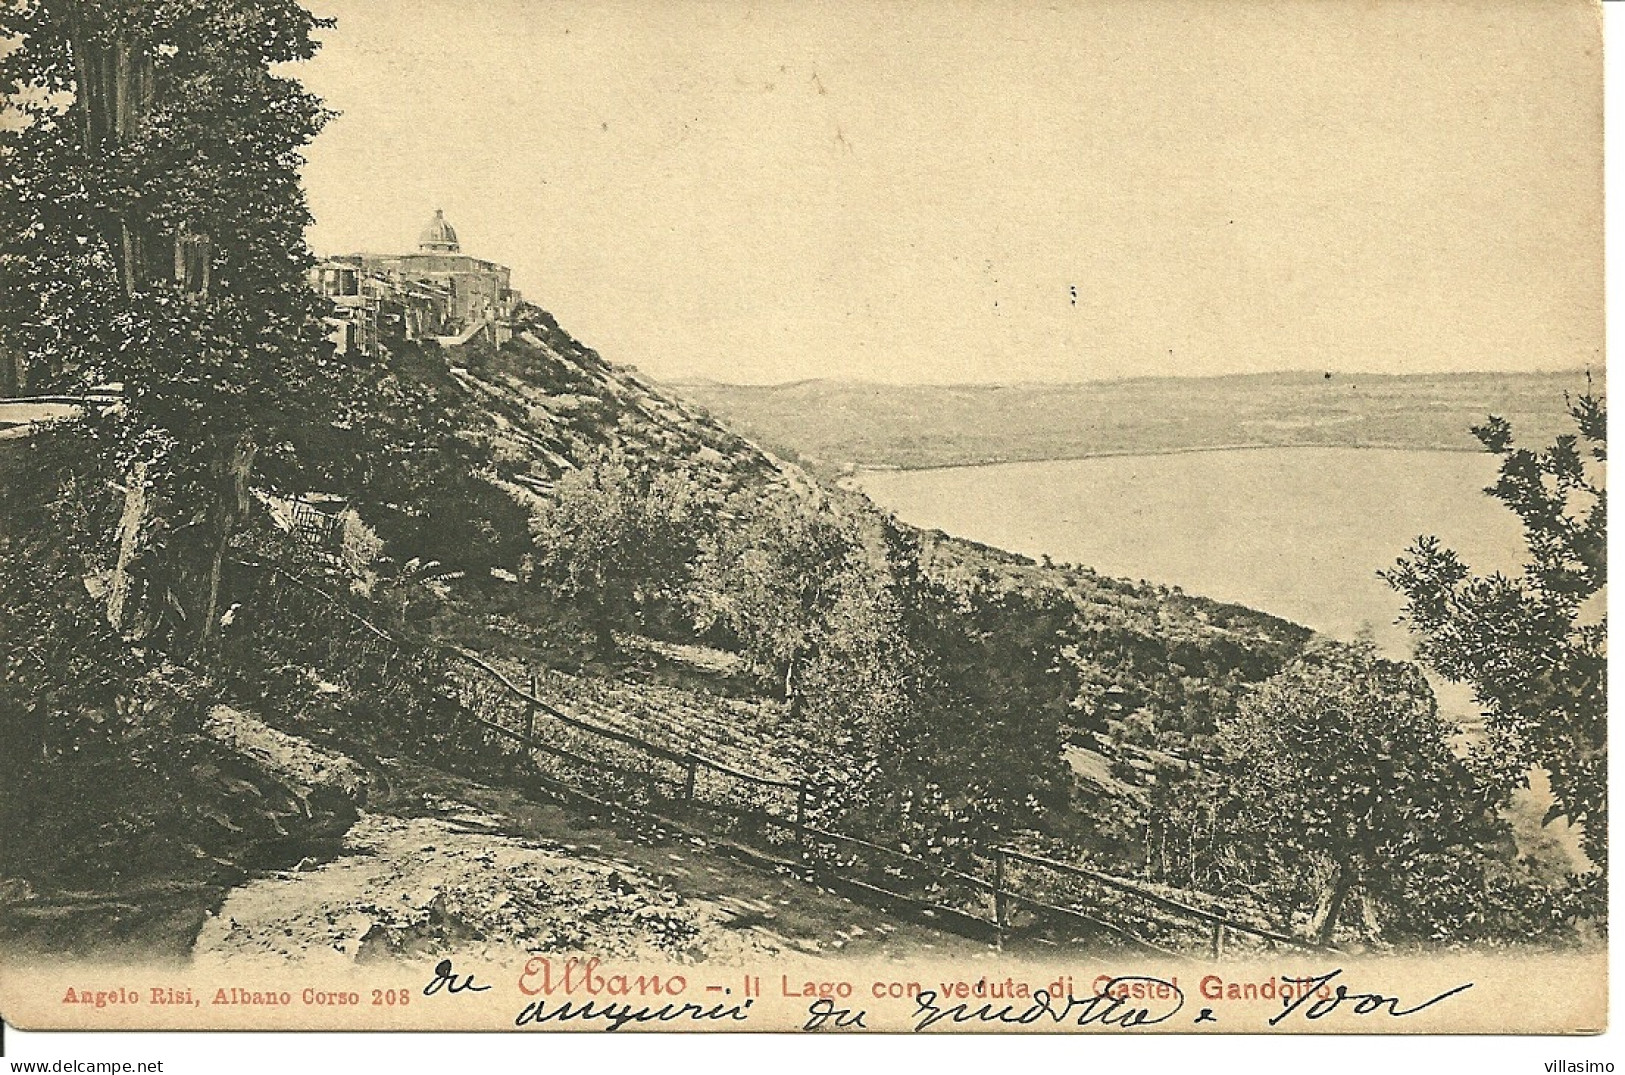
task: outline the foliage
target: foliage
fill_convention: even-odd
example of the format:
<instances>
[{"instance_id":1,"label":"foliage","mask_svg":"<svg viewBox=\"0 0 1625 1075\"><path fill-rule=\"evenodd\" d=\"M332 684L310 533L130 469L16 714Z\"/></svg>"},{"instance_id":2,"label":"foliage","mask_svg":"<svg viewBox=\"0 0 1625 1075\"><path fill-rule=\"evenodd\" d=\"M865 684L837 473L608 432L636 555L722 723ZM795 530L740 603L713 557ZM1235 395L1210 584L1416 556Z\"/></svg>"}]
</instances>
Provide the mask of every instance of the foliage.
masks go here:
<instances>
[{"instance_id":1,"label":"foliage","mask_svg":"<svg viewBox=\"0 0 1625 1075\"><path fill-rule=\"evenodd\" d=\"M638 615L681 595L698 538L700 491L687 472L659 471L617 447L599 450L557 480L552 500L531 519L534 544L532 583L553 588L554 592L586 609L604 651L614 650L613 629L632 626Z\"/></svg>"},{"instance_id":2,"label":"foliage","mask_svg":"<svg viewBox=\"0 0 1625 1075\"><path fill-rule=\"evenodd\" d=\"M1478 575L1434 537L1421 538L1384 578L1406 598L1403 616L1416 634L1419 658L1449 680L1470 684L1484 713L1501 784L1525 783L1531 762L1549 771L1555 804L1547 820L1561 814L1584 828L1584 847L1595 863L1606 863L1606 612L1602 602L1606 578L1606 498L1601 472L1606 459L1606 415L1603 402L1588 392L1570 404L1579 435L1564 434L1542 451L1516 446L1510 424L1496 416L1474 430L1485 449L1501 458L1499 479L1485 491L1514 511L1522 522L1528 557L1520 576Z\"/></svg>"},{"instance_id":3,"label":"foliage","mask_svg":"<svg viewBox=\"0 0 1625 1075\"><path fill-rule=\"evenodd\" d=\"M77 521L54 493L60 487L95 483L81 440L66 432L53 447L7 451L0 496L0 640L0 743L0 832L0 874L36 876L52 872L78 851L61 837L76 830L88 845L110 843L115 847L138 837L151 809L175 809L176 803L144 803L129 789L161 787L173 764L174 743L199 725L198 683L184 671L127 645L108 624L99 602L88 592L79 570L81 533Z\"/></svg>"},{"instance_id":4,"label":"foliage","mask_svg":"<svg viewBox=\"0 0 1625 1075\"><path fill-rule=\"evenodd\" d=\"M801 745L799 764L823 790L815 811L821 823L889 842L928 858L961 863L971 850L1033 823L1066 798L1058 729L1077 682L1062 653L1074 606L1054 591L1038 598L979 579L951 583L925 575L912 533L859 500L778 491L730 503L732 521L706 546L696 576L697 599L740 640L741 649L789 696L788 718Z\"/></svg>"},{"instance_id":5,"label":"foliage","mask_svg":"<svg viewBox=\"0 0 1625 1075\"><path fill-rule=\"evenodd\" d=\"M0 196L0 338L26 353L43 386L70 390L107 382L123 385L123 405L102 419L102 442L132 483L127 513L151 538L126 547L116 570L142 576L142 627L180 653L205 650L216 624L220 555L244 508L246 478L257 462L266 481L291 482L298 469L290 433L341 396L342 370L320 340L311 292L305 283L307 210L298 183L299 151L326 118L317 100L271 68L312 55L315 19L293 0L234 0L204 5L187 0L9 4L0 15L0 33L13 43L0 65L16 120L0 129L0 151L9 179Z\"/></svg>"},{"instance_id":6,"label":"foliage","mask_svg":"<svg viewBox=\"0 0 1625 1075\"><path fill-rule=\"evenodd\" d=\"M259 623L286 651L312 629L234 577L228 546L243 537L253 487L301 493L321 475L321 429L340 423L363 378L322 340L315 297L306 283L305 204L298 183L299 151L326 119L318 101L272 68L312 56L315 19L294 0L81 0L61 3L32 0L0 10L7 111L0 136L0 345L25 353L34 388L71 392L108 383L121 387L119 406L34 440L28 451L51 458L23 488L39 498L14 514L0 586L8 663L0 699L11 770L5 779L8 820L26 808L32 836L13 845L53 849L58 858L89 854L104 883L136 842L157 843L174 871L241 844L249 833L282 832L281 820L240 801L223 825L200 814L228 788L242 800L248 787L278 798L263 774L198 733L204 697L238 672L218 650L220 625ZM279 661L239 686L291 700L299 676ZM198 833L210 852L189 848L183 833Z\"/></svg>"},{"instance_id":7,"label":"foliage","mask_svg":"<svg viewBox=\"0 0 1625 1075\"><path fill-rule=\"evenodd\" d=\"M214 673L218 682L238 700L304 736L337 738L346 750L408 751L421 759L460 762L488 755L483 733L458 709L448 678L448 656L428 641L428 615L441 599L446 582L456 574L429 560L385 565L368 595L344 586L347 575L335 562L269 526L255 526L244 534L248 555L231 567L229 583L240 599L223 631Z\"/></svg>"},{"instance_id":8,"label":"foliage","mask_svg":"<svg viewBox=\"0 0 1625 1075\"><path fill-rule=\"evenodd\" d=\"M867 742L878 778L868 790L866 810L854 820L879 833L889 829L917 851L944 853L957 860L975 846L987 847L1041 821L1047 811L1065 806L1069 777L1060 756L1061 726L1078 681L1063 653L1075 609L1059 593L1032 595L980 585L954 589L901 571L901 631L912 657L900 678L904 701L879 738Z\"/></svg>"},{"instance_id":9,"label":"foliage","mask_svg":"<svg viewBox=\"0 0 1625 1075\"><path fill-rule=\"evenodd\" d=\"M1371 645L1325 643L1244 697L1235 718L1222 724L1218 738L1227 782L1218 807L1227 845L1243 847L1252 878L1287 908L1302 913L1306 897L1318 899L1311 925L1323 943L1331 941L1354 899L1361 905L1364 933L1383 940L1447 940L1488 931L1490 886L1518 880L1500 865L1510 857L1510 829L1498 816L1499 796L1479 768L1450 749L1451 725L1438 715L1432 692L1415 665L1380 659Z\"/></svg>"},{"instance_id":10,"label":"foliage","mask_svg":"<svg viewBox=\"0 0 1625 1075\"><path fill-rule=\"evenodd\" d=\"M777 486L743 491L730 498L723 514L730 520L701 542L691 597L695 618L702 631L721 626L736 642L766 682L778 685L787 701L797 696L797 677L804 664L823 648L823 636L844 630L873 633L872 608L865 608L865 598L874 598L887 566L874 515L855 510L840 510L828 501Z\"/></svg>"},{"instance_id":11,"label":"foliage","mask_svg":"<svg viewBox=\"0 0 1625 1075\"><path fill-rule=\"evenodd\" d=\"M1043 604L1053 592L1063 592L1076 607L1064 652L1080 683L1065 723L1067 741L1111 751L1126 743L1193 756L1206 750L1219 720L1233 713L1241 688L1274 675L1301 651L1311 635L1307 629L1252 610L1223 604L1142 582L1108 578L1085 568L1041 566L1017 555L928 532L919 538L923 571L931 577L956 586L983 585L1021 593Z\"/></svg>"},{"instance_id":12,"label":"foliage","mask_svg":"<svg viewBox=\"0 0 1625 1075\"><path fill-rule=\"evenodd\" d=\"M289 433L311 486L342 494L385 541L385 552L400 562L416 557L433 558L461 570L484 575L493 565L513 569L530 549L529 518L523 507L482 478L493 464L481 414L445 375L445 357L424 353L419 344L395 336L377 362L349 371L345 394L332 402L330 420L303 423Z\"/></svg>"},{"instance_id":13,"label":"foliage","mask_svg":"<svg viewBox=\"0 0 1625 1075\"><path fill-rule=\"evenodd\" d=\"M135 722L147 708L145 683L162 695L161 684L168 681L150 655L138 653L124 645L65 558L39 548L24 553L25 542L12 537L0 545L4 569L0 573L0 636L9 640L0 663L0 710L6 722L7 755L14 763L30 757L50 759L71 752L117 741L122 728Z\"/></svg>"}]
</instances>

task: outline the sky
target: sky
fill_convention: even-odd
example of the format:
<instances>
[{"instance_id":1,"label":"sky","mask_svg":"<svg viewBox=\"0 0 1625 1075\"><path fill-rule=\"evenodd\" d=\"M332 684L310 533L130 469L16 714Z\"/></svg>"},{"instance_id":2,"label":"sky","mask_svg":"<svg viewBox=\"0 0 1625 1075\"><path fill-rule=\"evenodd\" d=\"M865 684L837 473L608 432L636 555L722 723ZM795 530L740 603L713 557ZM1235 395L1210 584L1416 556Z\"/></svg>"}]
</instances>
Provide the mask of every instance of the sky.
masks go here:
<instances>
[{"instance_id":1,"label":"sky","mask_svg":"<svg viewBox=\"0 0 1625 1075\"><path fill-rule=\"evenodd\" d=\"M406 251L435 209L443 208L469 253L512 266L515 286L610 361L631 364L658 378L770 383L822 377L909 383L1039 382L1300 369L1391 372L1569 369L1602 363L1602 95L1599 14L1584 0L1072 0L828 0L824 3L662 0L307 0L317 13L338 18L316 60L290 69L340 114L309 148L305 177L318 253Z\"/></svg>"}]
</instances>

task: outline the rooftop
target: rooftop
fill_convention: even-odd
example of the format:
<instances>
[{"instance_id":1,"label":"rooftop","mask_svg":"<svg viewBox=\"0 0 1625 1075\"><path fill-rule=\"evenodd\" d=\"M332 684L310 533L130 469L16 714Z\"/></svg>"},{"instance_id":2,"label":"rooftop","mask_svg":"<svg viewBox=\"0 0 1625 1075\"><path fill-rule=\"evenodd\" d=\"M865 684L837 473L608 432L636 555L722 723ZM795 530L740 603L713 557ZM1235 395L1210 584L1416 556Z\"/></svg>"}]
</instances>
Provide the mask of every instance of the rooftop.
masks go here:
<instances>
[{"instance_id":1,"label":"rooftop","mask_svg":"<svg viewBox=\"0 0 1625 1075\"><path fill-rule=\"evenodd\" d=\"M420 234L418 244L419 252L430 253L459 253L460 247L456 233L445 217L442 209L437 209L433 217Z\"/></svg>"}]
</instances>

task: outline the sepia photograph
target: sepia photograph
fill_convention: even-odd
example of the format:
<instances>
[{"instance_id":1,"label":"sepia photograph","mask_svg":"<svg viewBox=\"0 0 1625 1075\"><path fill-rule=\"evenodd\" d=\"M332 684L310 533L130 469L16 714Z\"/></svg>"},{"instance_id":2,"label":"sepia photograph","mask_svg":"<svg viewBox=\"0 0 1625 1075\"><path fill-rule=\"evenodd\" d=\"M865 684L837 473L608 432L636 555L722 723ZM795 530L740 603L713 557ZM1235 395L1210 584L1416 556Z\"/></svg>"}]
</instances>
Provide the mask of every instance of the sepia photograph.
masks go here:
<instances>
[{"instance_id":1,"label":"sepia photograph","mask_svg":"<svg viewBox=\"0 0 1625 1075\"><path fill-rule=\"evenodd\" d=\"M21 1030L875 1031L897 1033L1602 1034L1608 1010L1603 12L1591 0L1212 0L757 2L722 0L17 0L0 13L0 1017Z\"/></svg>"}]
</instances>

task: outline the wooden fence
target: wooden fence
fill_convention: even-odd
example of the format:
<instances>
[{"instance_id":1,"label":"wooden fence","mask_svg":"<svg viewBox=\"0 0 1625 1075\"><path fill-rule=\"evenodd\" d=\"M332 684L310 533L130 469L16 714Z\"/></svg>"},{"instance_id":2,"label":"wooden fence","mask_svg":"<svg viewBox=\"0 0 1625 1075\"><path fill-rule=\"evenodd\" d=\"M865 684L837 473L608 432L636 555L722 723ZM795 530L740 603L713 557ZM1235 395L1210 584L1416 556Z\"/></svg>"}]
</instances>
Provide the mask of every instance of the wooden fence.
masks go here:
<instances>
[{"instance_id":1,"label":"wooden fence","mask_svg":"<svg viewBox=\"0 0 1625 1075\"><path fill-rule=\"evenodd\" d=\"M723 843L731 849L881 901L906 904L944 924L993 936L996 942L1058 923L1082 926L1087 934L1131 949L1176 957L1204 951L1216 960L1234 948L1318 949L1311 941L1248 923L1223 907L1199 907L1133 881L1010 846L976 848L956 866L813 824L825 790L807 781L753 773L695 750L678 749L562 711L540 696L535 678L523 684L470 650L441 644L417 646L402 642L304 580L270 565L243 563L275 574L325 599L321 647L330 664L342 663L345 653L374 654L381 646L396 651L382 662L409 674L443 676L463 715L510 752L528 759L527 773L555 792L616 812L658 819L664 824Z\"/></svg>"},{"instance_id":2,"label":"wooden fence","mask_svg":"<svg viewBox=\"0 0 1625 1075\"><path fill-rule=\"evenodd\" d=\"M1316 949L1308 940L1245 922L1224 909L1199 907L1152 890L1136 882L1008 846L980 849L970 857L984 868L978 873L812 824L808 818L824 790L804 780L788 780L751 773L696 751L678 750L564 712L467 649L447 647L461 668L455 675L462 704L483 726L521 751L565 762L555 781L603 805L680 824L693 822L697 815L715 814L755 832L757 848L794 855L776 862L833 878L884 899L905 901L945 919L987 929L1000 943L1020 929L1019 918L1070 920L1127 947L1167 955L1187 954L1194 936L1214 959L1239 942L1255 947ZM564 745L552 737L561 729L599 742L597 751ZM876 883L873 874L914 882L910 885Z\"/></svg>"}]
</instances>

